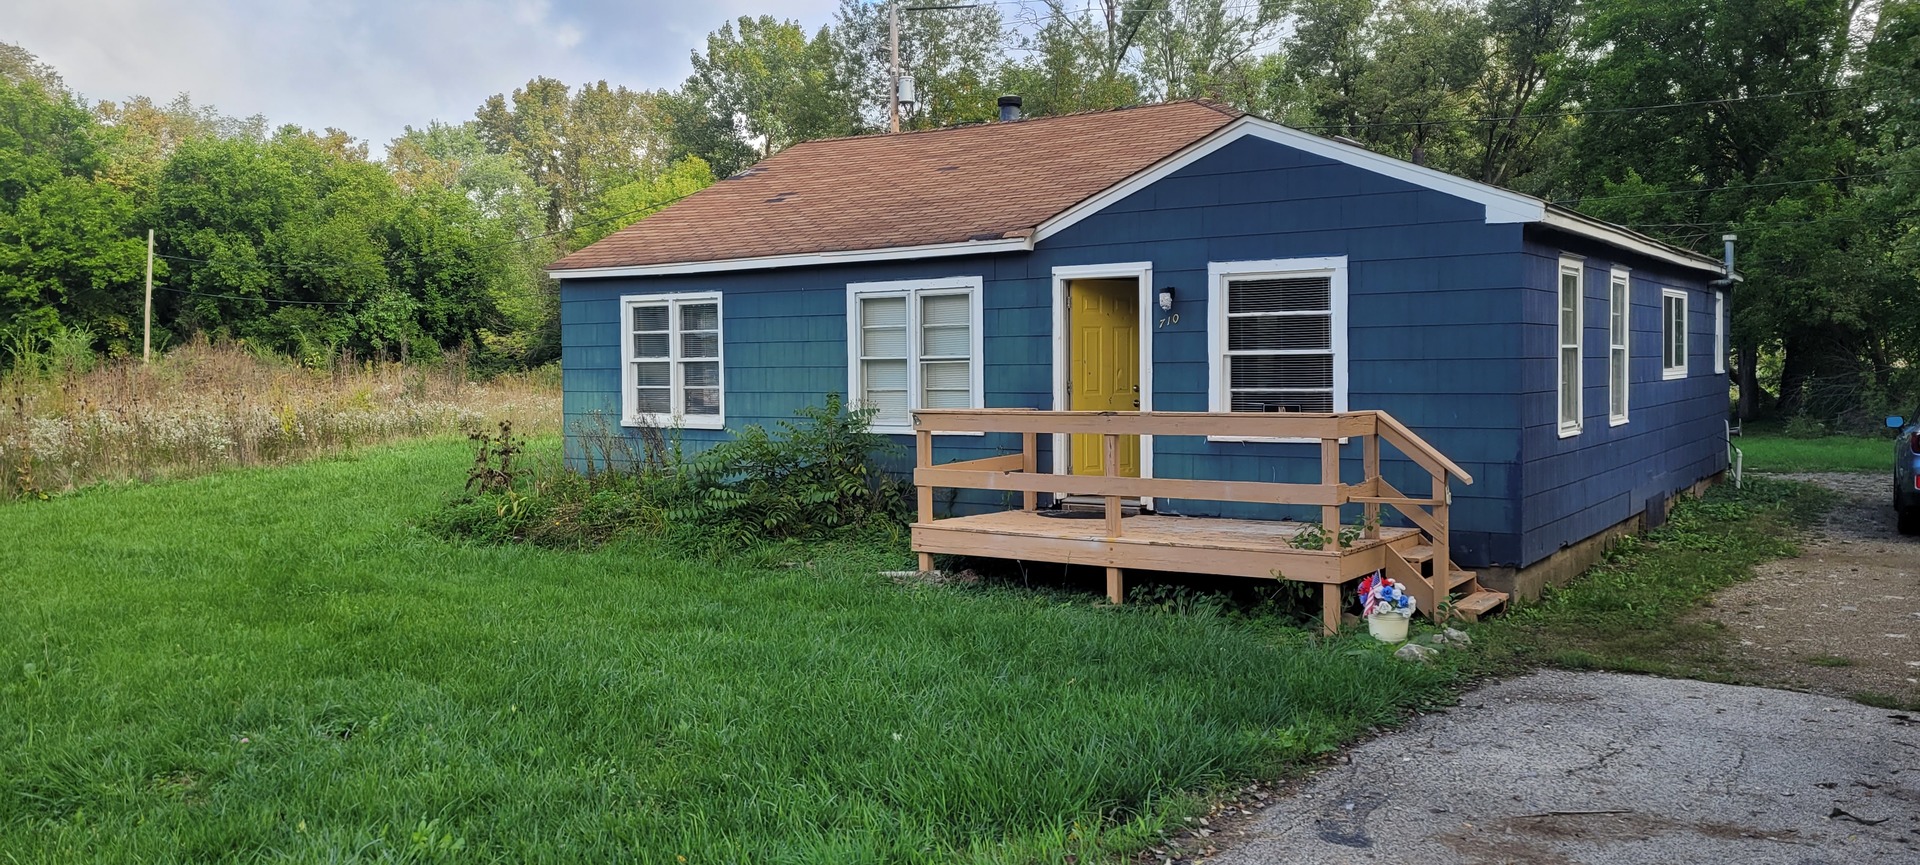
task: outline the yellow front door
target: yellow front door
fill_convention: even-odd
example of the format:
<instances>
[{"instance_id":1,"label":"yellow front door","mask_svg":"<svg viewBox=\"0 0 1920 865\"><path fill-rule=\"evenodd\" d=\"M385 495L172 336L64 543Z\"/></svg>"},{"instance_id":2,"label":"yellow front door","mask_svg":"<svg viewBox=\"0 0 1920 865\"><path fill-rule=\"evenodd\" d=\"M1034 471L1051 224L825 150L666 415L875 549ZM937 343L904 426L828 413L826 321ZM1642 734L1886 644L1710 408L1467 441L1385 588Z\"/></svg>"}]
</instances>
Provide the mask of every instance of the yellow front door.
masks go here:
<instances>
[{"instance_id":1,"label":"yellow front door","mask_svg":"<svg viewBox=\"0 0 1920 865\"><path fill-rule=\"evenodd\" d=\"M1114 280L1078 280L1068 283L1070 409L1077 411L1133 411L1139 409L1139 370L1138 285L1134 279ZM1101 435L1073 435L1071 446L1072 458L1071 471L1075 474L1105 474L1104 447ZM1140 445L1138 436L1127 436L1120 439L1117 475L1140 477Z\"/></svg>"}]
</instances>

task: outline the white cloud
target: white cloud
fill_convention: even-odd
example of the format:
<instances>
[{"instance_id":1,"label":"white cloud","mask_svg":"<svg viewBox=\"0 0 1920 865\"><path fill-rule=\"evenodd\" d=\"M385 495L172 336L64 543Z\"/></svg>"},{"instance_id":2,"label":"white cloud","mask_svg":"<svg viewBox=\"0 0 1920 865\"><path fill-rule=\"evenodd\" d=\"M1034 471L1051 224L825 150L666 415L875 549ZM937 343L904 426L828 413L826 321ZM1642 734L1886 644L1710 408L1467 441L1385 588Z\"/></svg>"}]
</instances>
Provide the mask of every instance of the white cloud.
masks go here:
<instances>
[{"instance_id":1,"label":"white cloud","mask_svg":"<svg viewBox=\"0 0 1920 865\"><path fill-rule=\"evenodd\" d=\"M373 142L376 152L404 126L466 119L489 94L510 91L538 74L576 83L601 79L638 89L673 88L689 73L688 53L724 21L745 14L799 19L810 31L828 20L834 0L679 2L672 0L572 0L267 0L26 0L24 9L10 9L0 24L0 40L18 42L56 68L72 88L95 100L145 95L162 102L183 91L232 115L264 114L273 124L293 123L312 128L336 127Z\"/></svg>"}]
</instances>

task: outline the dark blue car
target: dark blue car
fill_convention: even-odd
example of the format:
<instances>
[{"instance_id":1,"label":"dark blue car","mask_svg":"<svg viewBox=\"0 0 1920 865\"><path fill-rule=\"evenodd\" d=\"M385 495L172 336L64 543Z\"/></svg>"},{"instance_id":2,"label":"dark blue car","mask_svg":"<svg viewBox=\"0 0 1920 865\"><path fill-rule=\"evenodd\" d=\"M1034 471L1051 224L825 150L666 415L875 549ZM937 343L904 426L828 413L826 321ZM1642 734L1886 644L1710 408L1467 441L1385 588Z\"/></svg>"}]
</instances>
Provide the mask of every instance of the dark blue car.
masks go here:
<instances>
[{"instance_id":1,"label":"dark blue car","mask_svg":"<svg viewBox=\"0 0 1920 865\"><path fill-rule=\"evenodd\" d=\"M1887 418L1888 427L1899 431L1894 450L1894 486L1893 505L1896 511L1899 532L1910 535L1920 534L1920 408L1912 419L1895 416Z\"/></svg>"}]
</instances>

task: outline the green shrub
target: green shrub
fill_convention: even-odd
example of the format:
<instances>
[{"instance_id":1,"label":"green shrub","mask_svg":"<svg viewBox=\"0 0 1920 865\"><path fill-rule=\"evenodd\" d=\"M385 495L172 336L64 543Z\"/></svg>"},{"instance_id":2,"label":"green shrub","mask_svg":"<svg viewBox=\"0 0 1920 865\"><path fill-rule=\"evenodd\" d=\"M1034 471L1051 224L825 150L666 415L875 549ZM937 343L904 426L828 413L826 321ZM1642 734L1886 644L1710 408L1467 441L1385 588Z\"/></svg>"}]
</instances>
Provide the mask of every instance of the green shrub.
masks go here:
<instances>
[{"instance_id":1,"label":"green shrub","mask_svg":"<svg viewBox=\"0 0 1920 865\"><path fill-rule=\"evenodd\" d=\"M797 414L803 422L782 421L774 434L755 424L691 459L676 474L668 516L675 522L702 526L721 543L734 544L761 539L817 538L879 518L900 517L906 500L902 486L875 467L875 458L898 450L886 437L870 431L872 410L847 410L838 394L830 394L824 406L802 408Z\"/></svg>"},{"instance_id":2,"label":"green shrub","mask_svg":"<svg viewBox=\"0 0 1920 865\"><path fill-rule=\"evenodd\" d=\"M898 448L870 429L871 411L848 410L838 395L830 395L825 405L800 409L797 421L780 422L773 433L755 425L691 458L664 437L639 453L602 442L598 461L588 443L588 472L577 472L554 461L533 471L507 470L499 450L504 438L478 436L472 493L454 501L428 521L428 528L441 535L487 543L522 542L555 547L590 547L627 535L655 538L688 553L736 552L771 541L817 541L833 538L899 539L905 519L908 487L877 468L876 459Z\"/></svg>"}]
</instances>

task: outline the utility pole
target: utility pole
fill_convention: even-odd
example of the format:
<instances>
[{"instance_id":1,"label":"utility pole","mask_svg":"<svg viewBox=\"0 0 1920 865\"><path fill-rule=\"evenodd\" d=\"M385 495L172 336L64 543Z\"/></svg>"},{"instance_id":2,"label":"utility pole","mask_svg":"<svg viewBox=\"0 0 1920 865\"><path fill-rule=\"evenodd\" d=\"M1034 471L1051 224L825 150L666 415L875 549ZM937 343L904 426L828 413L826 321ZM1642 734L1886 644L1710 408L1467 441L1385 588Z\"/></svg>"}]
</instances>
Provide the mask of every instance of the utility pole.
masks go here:
<instances>
[{"instance_id":1,"label":"utility pole","mask_svg":"<svg viewBox=\"0 0 1920 865\"><path fill-rule=\"evenodd\" d=\"M899 101L900 79L900 66L898 36L898 2L889 2L889 38L891 62L890 83L890 110L889 133L896 133L900 132L900 105Z\"/></svg>"},{"instance_id":2,"label":"utility pole","mask_svg":"<svg viewBox=\"0 0 1920 865\"><path fill-rule=\"evenodd\" d=\"M148 233L143 324L143 364L150 363L151 343L151 313L153 281L154 230L150 228Z\"/></svg>"},{"instance_id":3,"label":"utility pole","mask_svg":"<svg viewBox=\"0 0 1920 865\"><path fill-rule=\"evenodd\" d=\"M902 75L899 52L899 0L888 0L888 14L890 61L889 133L896 133L900 131L901 113ZM912 12L973 9L981 4L975 3L909 6L903 11ZM908 97L909 105L916 98L909 92Z\"/></svg>"}]
</instances>

